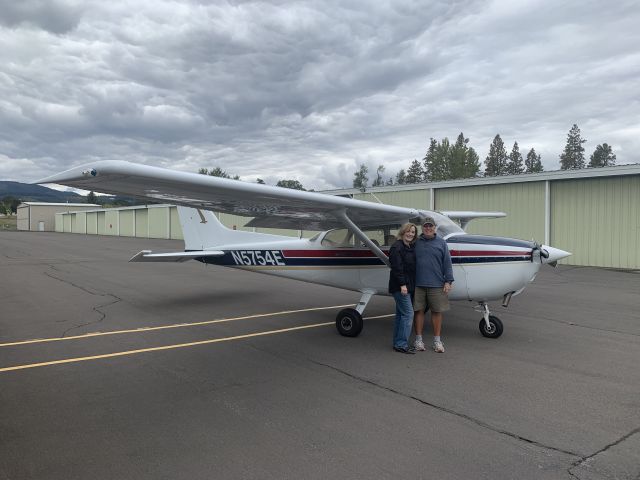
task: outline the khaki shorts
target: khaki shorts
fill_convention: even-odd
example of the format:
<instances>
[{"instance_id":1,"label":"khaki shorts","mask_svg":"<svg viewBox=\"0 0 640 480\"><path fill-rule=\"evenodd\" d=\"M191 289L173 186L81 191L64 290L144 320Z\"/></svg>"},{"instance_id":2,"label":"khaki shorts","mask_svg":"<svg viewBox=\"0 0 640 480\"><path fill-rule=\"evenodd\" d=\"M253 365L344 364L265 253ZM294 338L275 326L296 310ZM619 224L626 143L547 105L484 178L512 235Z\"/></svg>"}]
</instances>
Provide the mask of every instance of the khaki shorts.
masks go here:
<instances>
[{"instance_id":1,"label":"khaki shorts","mask_svg":"<svg viewBox=\"0 0 640 480\"><path fill-rule=\"evenodd\" d=\"M448 295L443 292L443 287L432 288L430 287L416 287L414 301L413 305L414 311L430 310L434 313L439 313L448 311L450 309Z\"/></svg>"}]
</instances>

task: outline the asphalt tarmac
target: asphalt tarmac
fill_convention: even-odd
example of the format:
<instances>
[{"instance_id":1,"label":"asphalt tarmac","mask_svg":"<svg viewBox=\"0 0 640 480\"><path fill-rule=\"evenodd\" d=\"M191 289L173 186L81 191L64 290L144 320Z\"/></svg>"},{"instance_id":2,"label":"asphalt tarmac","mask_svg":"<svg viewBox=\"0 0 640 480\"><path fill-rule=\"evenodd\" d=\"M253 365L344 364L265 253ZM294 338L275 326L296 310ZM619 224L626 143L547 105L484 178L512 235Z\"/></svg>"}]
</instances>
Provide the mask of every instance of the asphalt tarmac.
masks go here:
<instances>
[{"instance_id":1,"label":"asphalt tarmac","mask_svg":"<svg viewBox=\"0 0 640 480\"><path fill-rule=\"evenodd\" d=\"M340 306L354 304L359 296L351 292L193 262L160 264L126 263L132 255L145 248L161 251L182 250L182 242L33 232L0 232L0 479L399 479L640 479L640 273L576 267L543 268L535 281L506 308L491 306L506 326L501 339L486 339L478 333L479 316L470 303L457 302L445 318L443 337L447 353L399 354L391 350L393 299L376 296L367 309L364 331L358 338L340 337L332 323Z\"/></svg>"}]
</instances>

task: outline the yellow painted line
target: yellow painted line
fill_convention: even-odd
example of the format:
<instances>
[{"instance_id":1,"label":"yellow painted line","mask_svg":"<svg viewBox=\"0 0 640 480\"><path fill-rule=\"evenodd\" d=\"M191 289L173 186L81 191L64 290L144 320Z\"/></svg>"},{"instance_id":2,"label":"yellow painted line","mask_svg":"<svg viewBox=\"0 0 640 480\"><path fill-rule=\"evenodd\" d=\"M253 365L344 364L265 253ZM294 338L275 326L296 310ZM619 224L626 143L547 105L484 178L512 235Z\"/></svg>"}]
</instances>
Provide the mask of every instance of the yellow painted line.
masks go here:
<instances>
[{"instance_id":1,"label":"yellow painted line","mask_svg":"<svg viewBox=\"0 0 640 480\"><path fill-rule=\"evenodd\" d=\"M138 354L157 351L176 349L243 339L276 334L300 330L320 327L334 325L335 322L326 322L316 324L293 327L263 332L206 340L201 341L147 348L92 356L71 358L31 364L26 364L0 368L0 373L19 370L71 363L76 363ZM370 317L365 317L365 320L396 316L393 314L388 314Z\"/></svg>"},{"instance_id":2,"label":"yellow painted line","mask_svg":"<svg viewBox=\"0 0 640 480\"><path fill-rule=\"evenodd\" d=\"M326 322L322 323L295 327L243 335L213 339L187 343L170 345L134 350L84 357L71 358L39 363L22 365L0 368L0 373L4 372L55 365L103 359L124 356L133 355L150 352L175 349L222 342L281 333L324 326L332 325L336 322Z\"/></svg>"},{"instance_id":3,"label":"yellow painted line","mask_svg":"<svg viewBox=\"0 0 640 480\"><path fill-rule=\"evenodd\" d=\"M290 310L270 313L249 315L245 316L212 320L199 322L174 324L170 325L154 327L143 327L132 329L102 332L97 332L74 336L53 338L35 339L5 343L0 343L0 347L5 347L22 345L39 343L63 341L89 338L110 335L116 335L130 333L137 333L167 329L182 328L234 321L257 318L298 313L339 308L352 307L353 303L346 305L341 305L294 310Z\"/></svg>"},{"instance_id":4,"label":"yellow painted line","mask_svg":"<svg viewBox=\"0 0 640 480\"><path fill-rule=\"evenodd\" d=\"M384 315L373 316L367 317L363 317L364 320L377 319L382 318L395 317L395 314L386 314Z\"/></svg>"}]
</instances>

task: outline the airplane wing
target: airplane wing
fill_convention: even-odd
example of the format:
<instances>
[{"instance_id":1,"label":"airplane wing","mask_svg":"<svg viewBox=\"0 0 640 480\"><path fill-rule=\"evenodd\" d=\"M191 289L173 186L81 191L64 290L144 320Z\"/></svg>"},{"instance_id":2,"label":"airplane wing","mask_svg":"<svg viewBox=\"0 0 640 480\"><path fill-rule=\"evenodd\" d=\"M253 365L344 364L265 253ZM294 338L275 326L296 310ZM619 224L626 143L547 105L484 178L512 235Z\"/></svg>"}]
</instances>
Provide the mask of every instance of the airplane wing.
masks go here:
<instances>
[{"instance_id":1,"label":"airplane wing","mask_svg":"<svg viewBox=\"0 0 640 480\"><path fill-rule=\"evenodd\" d=\"M506 217L506 213L502 212L488 212L466 211L440 211L440 213L446 216L455 221L458 221L462 229L464 230L469 222L474 219L483 218L499 218Z\"/></svg>"},{"instance_id":2,"label":"airplane wing","mask_svg":"<svg viewBox=\"0 0 640 480\"><path fill-rule=\"evenodd\" d=\"M119 161L101 161L68 170L33 182L40 184L55 183L97 192L129 196L155 201L245 216L255 217L248 226L312 230L321 230L343 227L345 223L344 215L360 227L376 226L416 221L429 213L409 208L393 206L329 195L245 182L193 173L180 172L162 168Z\"/></svg>"}]
</instances>

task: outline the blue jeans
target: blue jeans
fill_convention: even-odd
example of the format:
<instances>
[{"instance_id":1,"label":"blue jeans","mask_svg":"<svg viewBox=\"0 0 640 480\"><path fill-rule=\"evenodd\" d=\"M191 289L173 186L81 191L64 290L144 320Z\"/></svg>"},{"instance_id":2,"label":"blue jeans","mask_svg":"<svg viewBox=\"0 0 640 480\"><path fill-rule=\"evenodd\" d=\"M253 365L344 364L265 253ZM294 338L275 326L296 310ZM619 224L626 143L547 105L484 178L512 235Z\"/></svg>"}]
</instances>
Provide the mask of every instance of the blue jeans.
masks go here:
<instances>
[{"instance_id":1,"label":"blue jeans","mask_svg":"<svg viewBox=\"0 0 640 480\"><path fill-rule=\"evenodd\" d=\"M394 325L393 343L394 347L403 348L408 348L409 346L408 342L411 332L414 312L411 297L410 295L402 295L400 291L392 293L396 303L396 315Z\"/></svg>"}]
</instances>

